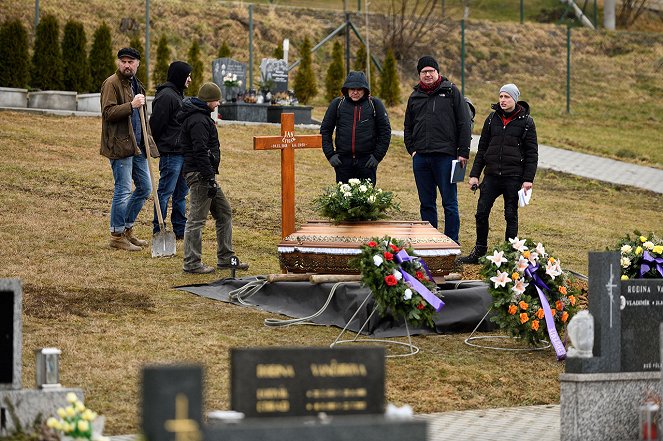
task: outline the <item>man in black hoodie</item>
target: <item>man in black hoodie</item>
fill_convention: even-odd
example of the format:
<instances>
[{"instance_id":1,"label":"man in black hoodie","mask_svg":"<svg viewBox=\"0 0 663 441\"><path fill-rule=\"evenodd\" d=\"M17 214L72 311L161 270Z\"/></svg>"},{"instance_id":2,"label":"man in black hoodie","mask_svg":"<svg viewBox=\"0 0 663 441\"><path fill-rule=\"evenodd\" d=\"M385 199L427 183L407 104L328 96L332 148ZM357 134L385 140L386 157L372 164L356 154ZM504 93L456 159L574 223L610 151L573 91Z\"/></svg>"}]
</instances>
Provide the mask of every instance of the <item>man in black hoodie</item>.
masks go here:
<instances>
[{"instance_id":1,"label":"man in black hoodie","mask_svg":"<svg viewBox=\"0 0 663 441\"><path fill-rule=\"evenodd\" d=\"M440 74L438 62L432 56L424 56L419 59L417 67L419 80L408 100L404 122L404 140L405 146L412 159L414 175L420 202L420 213L422 221L428 221L434 228L438 228L437 202L437 190L441 194L445 217L444 234L453 240L459 242L460 221L457 197L457 184L451 182L452 160L458 160L464 168L469 157L471 136L471 117L463 96L456 86Z\"/></svg>"},{"instance_id":2,"label":"man in black hoodie","mask_svg":"<svg viewBox=\"0 0 663 441\"><path fill-rule=\"evenodd\" d=\"M495 200L502 194L504 201L504 215L506 222L505 240L514 239L518 234L518 193L520 189L527 192L531 191L538 163L538 145L535 125L527 102L518 100L520 93L515 84L506 84L500 89L499 102L492 105L493 110L484 123L476 157L470 173L469 186L473 189L480 188L480 193L476 214L476 245L468 256L459 259L460 263L477 264L480 258L486 254L489 228L489 215ZM484 178L479 186L479 179L483 170Z\"/></svg>"},{"instance_id":3,"label":"man in black hoodie","mask_svg":"<svg viewBox=\"0 0 663 441\"><path fill-rule=\"evenodd\" d=\"M377 166L387 153L391 137L391 128L385 107L379 99L370 96L370 91L367 79L363 72L351 71L348 75L342 87L342 96L333 99L330 104L321 123L320 132L322 136L322 149L327 159L334 168L336 173L336 181L346 183L352 178L363 179L370 179L375 186ZM335 128L335 148L331 138Z\"/></svg>"},{"instance_id":4,"label":"man in black hoodie","mask_svg":"<svg viewBox=\"0 0 663 441\"><path fill-rule=\"evenodd\" d=\"M217 244L217 267L221 269L226 268L247 269L249 265L239 262L232 249L232 213L230 204L215 179L220 163L220 145L215 121L209 115L218 107L221 97L220 88L214 83L205 83L200 89L197 97L184 100L182 108L176 117L181 125L181 133L180 140L184 157L183 173L190 190L190 199L189 214L184 233L184 259L183 268L184 272L199 274L214 272L214 268L203 264L201 259L202 251L202 230L210 212L215 220Z\"/></svg>"},{"instance_id":5,"label":"man in black hoodie","mask_svg":"<svg viewBox=\"0 0 663 441\"><path fill-rule=\"evenodd\" d=\"M160 153L158 195L163 219L166 219L168 200L172 197L171 224L177 239L183 239L186 220L186 196L188 192L188 187L182 173L183 158L181 145L179 144L180 124L177 120L176 116L182 105L184 91L190 84L192 67L187 63L180 61L174 61L168 68L167 82L158 86L153 104L153 109L150 121L150 127ZM153 222L153 234L161 231L155 207Z\"/></svg>"}]
</instances>

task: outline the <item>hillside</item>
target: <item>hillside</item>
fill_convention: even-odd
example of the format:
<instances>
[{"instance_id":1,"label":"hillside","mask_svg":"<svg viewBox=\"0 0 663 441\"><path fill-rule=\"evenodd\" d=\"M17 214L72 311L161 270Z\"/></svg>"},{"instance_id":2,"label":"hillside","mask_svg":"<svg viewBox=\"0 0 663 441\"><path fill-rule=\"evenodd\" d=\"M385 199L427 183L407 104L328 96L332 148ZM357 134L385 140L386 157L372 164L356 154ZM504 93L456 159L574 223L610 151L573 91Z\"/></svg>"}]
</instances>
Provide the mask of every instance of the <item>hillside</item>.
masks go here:
<instances>
[{"instance_id":1,"label":"hillside","mask_svg":"<svg viewBox=\"0 0 663 441\"><path fill-rule=\"evenodd\" d=\"M474 19L481 4L474 8L465 29L465 92L477 107L477 133L501 84L514 81L521 89L523 99L530 103L541 143L663 168L663 152L660 141L663 107L663 34L653 33L593 31L581 28L573 28L571 44L571 69L570 114L566 112L566 28L552 24L483 21ZM164 32L170 39L173 59L184 58L193 38L197 38L201 44L206 67L206 80L211 79L211 62L224 40L231 48L235 59L248 63L248 5L193 0L189 1L172 0L151 3L151 65L155 64L156 42ZM254 5L254 81L258 80L258 67L261 57L270 56L283 37L291 40L290 61L297 59L299 47L305 35L317 43L343 22L343 15L340 11L286 7L276 5ZM75 18L84 22L89 41L95 28L104 19L113 28L113 47L125 46L133 34L144 36L145 11L143 2L118 1L111 10L103 0L77 1L52 0L41 4L41 14L53 13L58 17L62 27L75 9ZM399 62L402 83L401 92L404 102L417 79L414 66L419 55L430 53L439 58L442 73L461 85L461 46L460 23L452 15L454 3L450 2L450 12L445 19L435 16L423 35L407 48ZM379 58L383 57L386 34L389 28L387 17L376 14L370 16L370 48ZM7 16L20 18L30 28L34 19L34 3L18 0L5 0ZM313 57L320 85L323 81L331 44L327 45ZM393 128L402 129L403 105L390 109ZM321 117L326 106L321 94L313 101L315 116ZM352 22L364 32L364 18L351 13ZM376 2L376 9L386 10L385 2ZM354 35L352 53L356 50L357 41Z\"/></svg>"}]
</instances>

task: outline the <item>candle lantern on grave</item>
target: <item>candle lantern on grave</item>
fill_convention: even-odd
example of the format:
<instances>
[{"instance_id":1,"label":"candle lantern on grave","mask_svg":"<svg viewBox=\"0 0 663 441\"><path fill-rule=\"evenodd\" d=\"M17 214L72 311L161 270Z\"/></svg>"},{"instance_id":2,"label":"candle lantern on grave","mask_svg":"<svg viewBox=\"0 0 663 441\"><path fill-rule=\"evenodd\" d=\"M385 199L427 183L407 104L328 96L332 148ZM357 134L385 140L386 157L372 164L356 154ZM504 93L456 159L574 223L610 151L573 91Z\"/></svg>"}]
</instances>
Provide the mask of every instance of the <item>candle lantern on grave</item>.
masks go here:
<instances>
[{"instance_id":1,"label":"candle lantern on grave","mask_svg":"<svg viewBox=\"0 0 663 441\"><path fill-rule=\"evenodd\" d=\"M43 348L36 351L36 387L44 389L53 388L57 388L61 387L59 380L59 358L61 351L56 348Z\"/></svg>"},{"instance_id":2,"label":"candle lantern on grave","mask_svg":"<svg viewBox=\"0 0 663 441\"><path fill-rule=\"evenodd\" d=\"M660 440L659 433L660 405L653 401L646 401L639 409L639 440L654 441Z\"/></svg>"}]
</instances>

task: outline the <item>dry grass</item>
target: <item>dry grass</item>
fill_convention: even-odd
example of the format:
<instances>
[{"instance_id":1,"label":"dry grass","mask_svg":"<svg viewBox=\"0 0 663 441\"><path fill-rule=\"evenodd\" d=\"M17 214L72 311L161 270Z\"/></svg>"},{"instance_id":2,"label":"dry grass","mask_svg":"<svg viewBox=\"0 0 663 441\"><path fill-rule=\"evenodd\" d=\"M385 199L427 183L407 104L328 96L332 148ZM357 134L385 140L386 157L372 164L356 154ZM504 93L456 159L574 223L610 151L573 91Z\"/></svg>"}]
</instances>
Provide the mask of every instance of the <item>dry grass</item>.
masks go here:
<instances>
[{"instance_id":1,"label":"dry grass","mask_svg":"<svg viewBox=\"0 0 663 441\"><path fill-rule=\"evenodd\" d=\"M226 274L203 276L186 275L181 272L181 254L171 259L152 259L148 251L128 253L107 249L112 178L107 160L98 155L99 118L66 118L2 112L0 120L0 277L19 277L25 286L24 319L23 385L33 384L35 348L51 346L62 348L61 383L84 388L88 404L108 417L107 428L111 435L138 431L139 382L141 366L147 363L187 361L205 365L206 409L228 408L228 349L237 346L328 345L340 331L336 328L318 327L275 329L263 327L263 320L271 315L252 309L238 307L173 290L173 286L211 281ZM416 412L551 403L559 401L558 376L564 366L555 362L551 351L512 354L469 348L462 343L466 335L415 336L415 343L423 350L419 356L387 362L387 397L390 402L412 404ZM621 235L636 228L661 233L661 220L651 214L663 211L663 196L629 188L606 185L562 174L541 172L537 179L534 203L521 211L521 234L543 241L569 267L586 274L587 252L612 246ZM276 134L278 127L221 126L222 156L220 182L234 209L234 242L237 253L251 264L250 275L279 272L276 251L280 233L280 182L277 152L252 151L251 137L255 134ZM377 175L380 187L396 192L403 209L399 219L418 219L417 197L409 163L401 141L395 140ZM316 216L309 201L334 180L332 172L319 150L297 151L297 224ZM460 192L463 250L469 251L473 236L476 196L464 187ZM204 261L214 263L213 225L209 222L204 233ZM142 209L136 229L139 236L150 236L152 210ZM505 226L499 209L494 210L491 243L498 241Z\"/></svg>"}]
</instances>

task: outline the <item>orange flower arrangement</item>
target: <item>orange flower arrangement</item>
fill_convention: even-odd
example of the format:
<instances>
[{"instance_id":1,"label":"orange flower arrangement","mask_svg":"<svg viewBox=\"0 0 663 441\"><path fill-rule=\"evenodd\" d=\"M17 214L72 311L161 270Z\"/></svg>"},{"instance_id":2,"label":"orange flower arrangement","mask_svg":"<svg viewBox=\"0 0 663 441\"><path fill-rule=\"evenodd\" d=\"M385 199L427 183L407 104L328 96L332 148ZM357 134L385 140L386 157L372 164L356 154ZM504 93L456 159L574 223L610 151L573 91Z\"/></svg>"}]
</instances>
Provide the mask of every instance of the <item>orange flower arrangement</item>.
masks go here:
<instances>
[{"instance_id":1,"label":"orange flower arrangement","mask_svg":"<svg viewBox=\"0 0 663 441\"><path fill-rule=\"evenodd\" d=\"M543 308L539 308L535 314L538 319L543 319L545 315L545 310L544 312Z\"/></svg>"},{"instance_id":2,"label":"orange flower arrangement","mask_svg":"<svg viewBox=\"0 0 663 441\"><path fill-rule=\"evenodd\" d=\"M537 320L533 320L531 324L531 328L535 331L538 331L539 327L539 321Z\"/></svg>"},{"instance_id":3,"label":"orange flower arrangement","mask_svg":"<svg viewBox=\"0 0 663 441\"><path fill-rule=\"evenodd\" d=\"M509 314L511 315L515 315L518 309L516 305L510 305L508 311Z\"/></svg>"},{"instance_id":4,"label":"orange flower arrangement","mask_svg":"<svg viewBox=\"0 0 663 441\"><path fill-rule=\"evenodd\" d=\"M520 323L522 324L526 323L529 319L527 313L521 313L520 316Z\"/></svg>"},{"instance_id":5,"label":"orange flower arrangement","mask_svg":"<svg viewBox=\"0 0 663 441\"><path fill-rule=\"evenodd\" d=\"M559 286L559 288L558 289L561 294L566 295L567 295L567 288L564 286Z\"/></svg>"},{"instance_id":6,"label":"orange flower arrangement","mask_svg":"<svg viewBox=\"0 0 663 441\"><path fill-rule=\"evenodd\" d=\"M527 310L529 305L525 302L524 301L520 301L519 303L519 307L524 310Z\"/></svg>"},{"instance_id":7,"label":"orange flower arrangement","mask_svg":"<svg viewBox=\"0 0 663 441\"><path fill-rule=\"evenodd\" d=\"M569 316L568 312L564 311L562 314L561 319L561 321L565 323L568 320Z\"/></svg>"}]
</instances>

